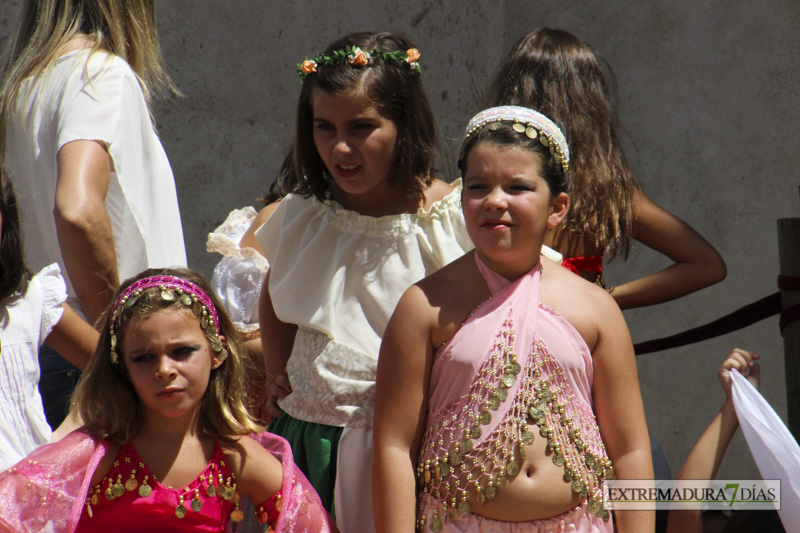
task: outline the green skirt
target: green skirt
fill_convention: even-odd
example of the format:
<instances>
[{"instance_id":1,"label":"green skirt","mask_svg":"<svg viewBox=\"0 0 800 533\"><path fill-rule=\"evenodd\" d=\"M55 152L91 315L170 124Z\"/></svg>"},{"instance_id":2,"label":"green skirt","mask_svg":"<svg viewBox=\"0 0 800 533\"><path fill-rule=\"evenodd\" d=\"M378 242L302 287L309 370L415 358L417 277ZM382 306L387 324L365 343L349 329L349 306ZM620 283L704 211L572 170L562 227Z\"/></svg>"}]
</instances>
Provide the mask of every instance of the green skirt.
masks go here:
<instances>
[{"instance_id":1,"label":"green skirt","mask_svg":"<svg viewBox=\"0 0 800 533\"><path fill-rule=\"evenodd\" d=\"M284 412L279 418L272 420L268 427L269 431L286 439L291 444L294 463L301 469L317 492L325 509L335 518L334 499L338 444L344 428L309 422L294 418Z\"/></svg>"}]
</instances>

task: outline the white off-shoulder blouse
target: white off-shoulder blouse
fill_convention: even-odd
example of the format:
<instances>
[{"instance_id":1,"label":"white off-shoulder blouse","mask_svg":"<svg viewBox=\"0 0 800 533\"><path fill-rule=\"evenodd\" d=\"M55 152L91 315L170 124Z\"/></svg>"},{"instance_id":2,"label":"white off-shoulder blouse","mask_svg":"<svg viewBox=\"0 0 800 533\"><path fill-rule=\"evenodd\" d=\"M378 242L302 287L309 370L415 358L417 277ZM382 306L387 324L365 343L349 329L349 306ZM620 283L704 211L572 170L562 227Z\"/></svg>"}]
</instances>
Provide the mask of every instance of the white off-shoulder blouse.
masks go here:
<instances>
[{"instance_id":1,"label":"white off-shoulder blouse","mask_svg":"<svg viewBox=\"0 0 800 533\"><path fill-rule=\"evenodd\" d=\"M378 354L385 327L398 301L406 289L473 248L465 227L460 200L460 179L452 192L426 210L421 208L415 213L373 218L350 211L330 200L322 202L296 195L286 196L269 219L256 233L256 238L270 265L269 291L277 317L282 321L299 327L287 369L293 392L279 403L282 409L295 418L326 425L371 428Z\"/></svg>"}]
</instances>

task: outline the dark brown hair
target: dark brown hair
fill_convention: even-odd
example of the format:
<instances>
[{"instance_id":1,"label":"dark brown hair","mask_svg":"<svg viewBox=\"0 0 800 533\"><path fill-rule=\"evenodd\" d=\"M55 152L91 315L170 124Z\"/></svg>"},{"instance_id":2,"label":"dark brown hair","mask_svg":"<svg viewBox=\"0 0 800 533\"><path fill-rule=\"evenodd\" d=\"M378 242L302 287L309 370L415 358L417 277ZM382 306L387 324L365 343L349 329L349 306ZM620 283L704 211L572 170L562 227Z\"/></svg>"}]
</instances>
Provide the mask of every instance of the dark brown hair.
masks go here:
<instances>
[{"instance_id":1,"label":"dark brown hair","mask_svg":"<svg viewBox=\"0 0 800 533\"><path fill-rule=\"evenodd\" d=\"M219 367L211 370L209 385L201 402L199 417L200 430L207 436L223 440L230 440L232 436L263 431L245 406L247 376L252 375L251 363L243 350L235 328L223 307L202 275L188 268L163 268L147 270L121 284L112 301L116 302L122 292L137 280L153 276L175 276L195 284L208 295L216 308L219 320L220 335L224 336L228 355ZM111 362L111 338L109 320L113 306L113 302L101 317L102 328L96 352L83 374L72 399L72 407L78 411L85 426L98 437L121 443L129 442L140 430L143 422L141 403L128 375L121 353L117 364ZM167 300L160 296L161 290L157 287L143 291L132 306L125 306L115 321L118 350L127 325L165 309L172 308L194 315L178 298Z\"/></svg>"},{"instance_id":2,"label":"dark brown hair","mask_svg":"<svg viewBox=\"0 0 800 533\"><path fill-rule=\"evenodd\" d=\"M484 143L495 145L502 148L516 147L529 152L537 157L541 163L542 177L547 183L552 197L568 190L568 183L566 174L561 164L556 162L549 149L543 146L537 138L532 139L513 130L511 123L504 123L495 129L484 127L479 131L471 136L463 148L463 156L458 163L458 167L462 172L462 176L466 177L467 171L467 159L470 152L478 145Z\"/></svg>"},{"instance_id":3,"label":"dark brown hair","mask_svg":"<svg viewBox=\"0 0 800 533\"><path fill-rule=\"evenodd\" d=\"M617 137L616 124L608 87L600 64L602 57L577 37L565 31L542 28L531 32L518 41L506 55L490 88L487 106L516 105L528 107L543 113L562 128L570 147L569 195L571 204L564 228L593 243L612 258L621 254L626 258L631 246L633 223L633 198L638 186L631 172ZM566 231L555 234L556 243L569 237Z\"/></svg>"},{"instance_id":4,"label":"dark brown hair","mask_svg":"<svg viewBox=\"0 0 800 533\"><path fill-rule=\"evenodd\" d=\"M388 60L375 62L368 67L356 68L346 62L338 65L319 67L317 72L305 77L298 101L293 149L293 165L287 179L286 164L279 175L280 188L285 190L287 183L294 183L294 191L323 200L327 197L328 186L324 164L316 149L313 138L313 111L311 107L311 97L314 90L322 90L332 95L355 89L364 93L374 104L390 114L397 128L397 158L389 184L400 184L409 199L421 201L425 190L432 182L435 173L434 160L436 144L435 122L419 73L412 70L405 62ZM367 52L377 50L382 52L405 51L417 46L411 41L396 34L363 32L348 35L330 44L322 54L328 54L354 45Z\"/></svg>"},{"instance_id":5,"label":"dark brown hair","mask_svg":"<svg viewBox=\"0 0 800 533\"><path fill-rule=\"evenodd\" d=\"M15 293L24 294L27 289L28 283L32 276L32 272L25 260L22 232L21 217L14 189L7 171L2 164L2 158L0 158L0 221L3 229L0 235L0 300L4 300Z\"/></svg>"}]
</instances>

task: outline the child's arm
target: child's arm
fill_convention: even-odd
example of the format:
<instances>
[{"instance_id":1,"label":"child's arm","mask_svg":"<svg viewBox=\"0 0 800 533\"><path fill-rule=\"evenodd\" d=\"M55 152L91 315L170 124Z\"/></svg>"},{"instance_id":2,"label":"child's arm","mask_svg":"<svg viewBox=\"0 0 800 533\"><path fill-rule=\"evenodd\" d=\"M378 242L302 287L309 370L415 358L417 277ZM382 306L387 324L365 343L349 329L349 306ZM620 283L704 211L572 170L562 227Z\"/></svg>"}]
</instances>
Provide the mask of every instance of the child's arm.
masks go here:
<instances>
[{"instance_id":1,"label":"child's arm","mask_svg":"<svg viewBox=\"0 0 800 533\"><path fill-rule=\"evenodd\" d=\"M239 244L240 248L249 247L255 249L259 254L264 255L255 237L256 230L262 226L273 212L277 209L279 202L275 202L266 206L260 210L248 229L241 238Z\"/></svg>"},{"instance_id":2,"label":"child's arm","mask_svg":"<svg viewBox=\"0 0 800 533\"><path fill-rule=\"evenodd\" d=\"M278 417L282 414L276 400L286 397L291 392L291 387L286 372L286 365L291 354L297 330L297 325L281 322L276 316L269 292L269 286L270 273L268 272L263 283L259 304L259 314L260 330L267 382L266 401L261 418L268 422L270 418Z\"/></svg>"},{"instance_id":3,"label":"child's arm","mask_svg":"<svg viewBox=\"0 0 800 533\"><path fill-rule=\"evenodd\" d=\"M415 527L416 495L415 469L420 443L426 423L427 397L433 354L430 338L432 311L425 295L419 287L413 285L400 300L386 329L381 346L377 375L374 424L373 501L376 529L379 533L413 531Z\"/></svg>"},{"instance_id":4,"label":"child's arm","mask_svg":"<svg viewBox=\"0 0 800 533\"><path fill-rule=\"evenodd\" d=\"M755 361L760 357L753 353L738 349L734 349L722 365L717 374L726 396L726 400L720 410L694 447L683 466L678 478L682 480L699 479L711 480L715 478L724 455L739 425L731 396L731 385L730 370L735 368L758 389L760 381L760 367ZM685 511L671 510L668 515L667 533L701 533L702 529L702 510L689 510Z\"/></svg>"},{"instance_id":5,"label":"child's arm","mask_svg":"<svg viewBox=\"0 0 800 533\"><path fill-rule=\"evenodd\" d=\"M100 334L78 315L65 302L62 317L46 338L46 343L67 360L82 370L84 370L96 349Z\"/></svg>"},{"instance_id":6,"label":"child's arm","mask_svg":"<svg viewBox=\"0 0 800 533\"><path fill-rule=\"evenodd\" d=\"M589 302L596 307L599 327L597 342L593 351L594 378L592 392L595 413L604 444L618 479L632 479L653 480L653 471L650 447L632 343L623 317L615 302L601 291L593 291L594 302ZM645 531L652 532L655 526L655 515L653 511L615 511L615 524L621 533L632 531Z\"/></svg>"},{"instance_id":7,"label":"child's arm","mask_svg":"<svg viewBox=\"0 0 800 533\"><path fill-rule=\"evenodd\" d=\"M225 445L227 456L236 475L237 487L241 494L247 496L255 506L268 500L281 490L283 478L283 469L281 463L274 455L264 448L254 439L247 437L242 437L235 443Z\"/></svg>"},{"instance_id":8,"label":"child's arm","mask_svg":"<svg viewBox=\"0 0 800 533\"><path fill-rule=\"evenodd\" d=\"M636 240L671 259L674 264L662 270L614 288L612 295L622 309L649 306L678 298L716 283L724 279L726 275L726 267L722 258L713 246L698 233L682 220L657 205L639 190L634 199L634 226L633 235Z\"/></svg>"}]
</instances>

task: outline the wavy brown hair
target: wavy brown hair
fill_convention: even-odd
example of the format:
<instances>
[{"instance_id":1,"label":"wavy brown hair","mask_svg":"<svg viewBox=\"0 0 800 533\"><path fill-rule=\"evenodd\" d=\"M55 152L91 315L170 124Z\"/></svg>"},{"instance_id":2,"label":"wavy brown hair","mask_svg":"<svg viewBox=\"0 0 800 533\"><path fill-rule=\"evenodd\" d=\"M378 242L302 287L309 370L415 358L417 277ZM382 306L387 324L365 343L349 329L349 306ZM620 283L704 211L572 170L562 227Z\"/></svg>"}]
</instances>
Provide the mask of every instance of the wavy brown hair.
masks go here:
<instances>
[{"instance_id":1,"label":"wavy brown hair","mask_svg":"<svg viewBox=\"0 0 800 533\"><path fill-rule=\"evenodd\" d=\"M540 28L522 37L505 56L490 88L487 106L516 105L528 107L543 113L561 127L570 147L569 195L571 204L563 229L554 236L556 244L570 238L570 232L592 242L611 258L622 254L626 259L632 245L634 193L638 188L618 140L616 122L607 83L601 67L602 57L577 37L563 30Z\"/></svg>"},{"instance_id":2,"label":"wavy brown hair","mask_svg":"<svg viewBox=\"0 0 800 533\"><path fill-rule=\"evenodd\" d=\"M231 440L232 436L260 432L264 430L247 410L245 384L254 371L252 363L244 351L235 328L223 307L202 275L188 268L149 269L121 284L112 301L116 302L122 292L135 281L152 276L174 276L191 282L204 291L215 305L220 325L220 335L224 336L228 356L217 369L212 369L208 386L200 405L199 428L207 436L222 440ZM141 403L130 380L121 353L117 364L111 363L111 338L109 322L113 304L106 311L101 320L102 328L96 352L84 372L72 398L72 408L78 412L86 428L98 438L106 438L119 443L129 442L141 429L143 422ZM179 299L167 300L160 297L160 288L151 288L142 292L131 307L124 306L115 323L118 350L125 332L126 326L164 309L175 309L185 312L199 320Z\"/></svg>"},{"instance_id":3,"label":"wavy brown hair","mask_svg":"<svg viewBox=\"0 0 800 533\"><path fill-rule=\"evenodd\" d=\"M291 172L287 173L286 164L281 168L277 190L271 191L280 195L286 193L287 184L300 194L313 195L321 201L327 198L328 187L325 166L317 151L313 138L313 111L311 105L311 97L314 90L322 90L334 95L353 89L364 92L374 104L390 114L397 128L397 155L393 175L389 177L389 184L400 184L409 199L422 202L424 191L432 182L436 172L434 164L436 145L435 121L419 74L415 72L404 62L388 60L378 62L366 68L355 68L346 62L336 65L319 67L317 72L306 76L301 90L297 108ZM390 33L363 32L348 35L330 44L322 54L328 54L354 45L367 52L375 50L389 53L418 47L415 43L401 36Z\"/></svg>"}]
</instances>

